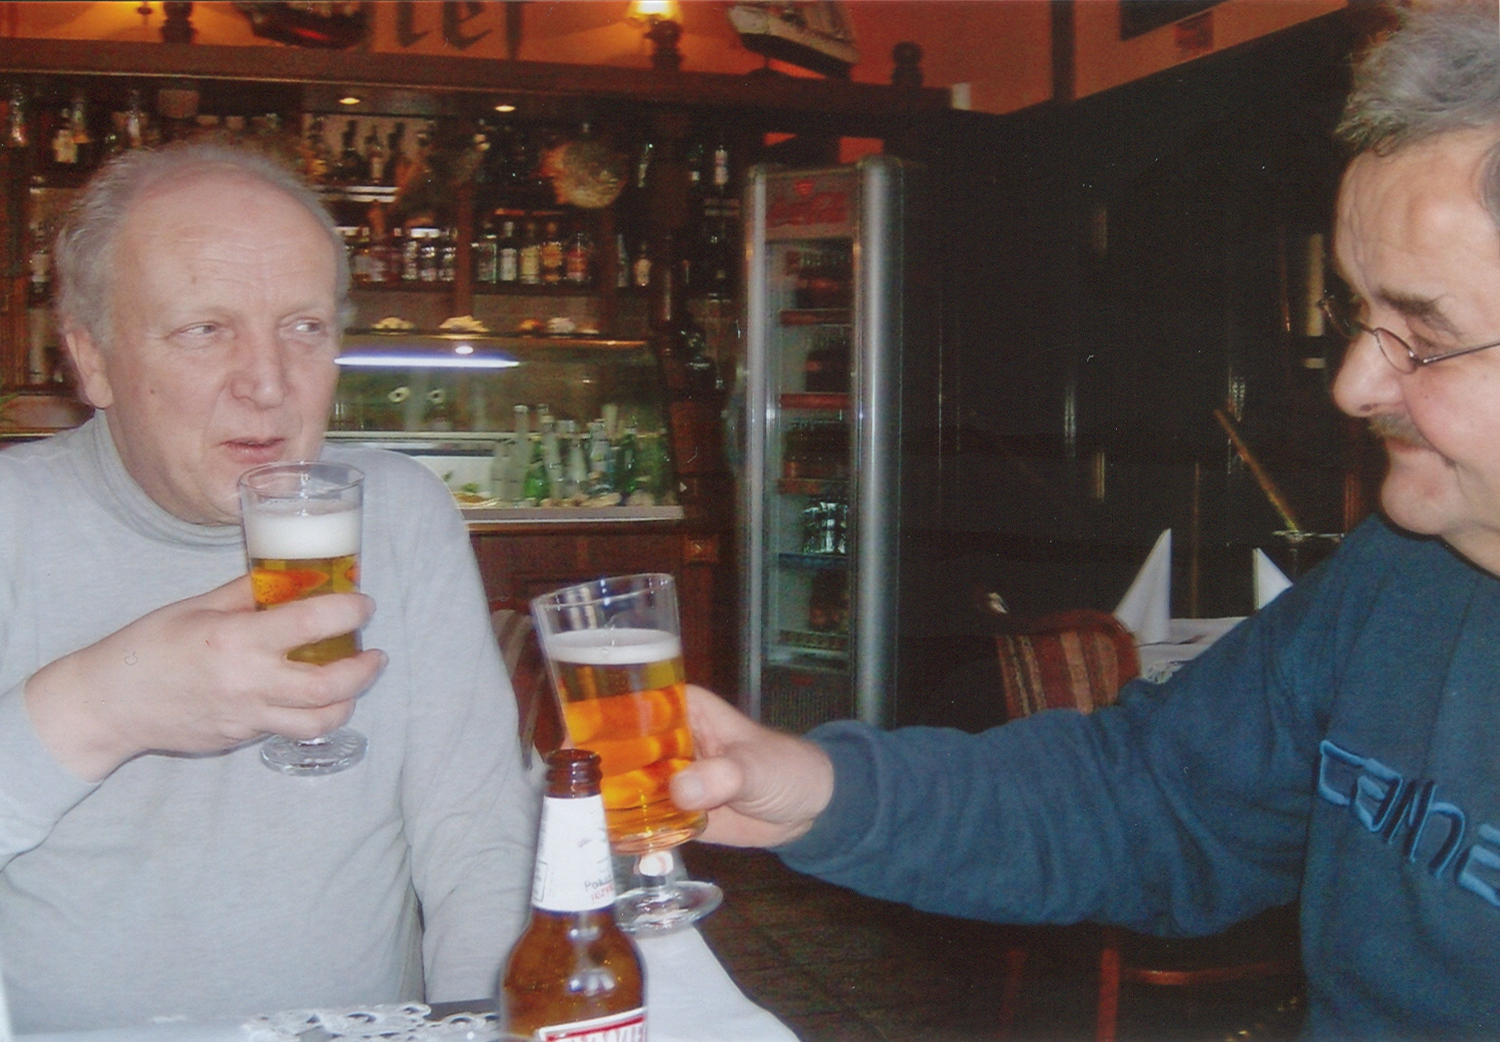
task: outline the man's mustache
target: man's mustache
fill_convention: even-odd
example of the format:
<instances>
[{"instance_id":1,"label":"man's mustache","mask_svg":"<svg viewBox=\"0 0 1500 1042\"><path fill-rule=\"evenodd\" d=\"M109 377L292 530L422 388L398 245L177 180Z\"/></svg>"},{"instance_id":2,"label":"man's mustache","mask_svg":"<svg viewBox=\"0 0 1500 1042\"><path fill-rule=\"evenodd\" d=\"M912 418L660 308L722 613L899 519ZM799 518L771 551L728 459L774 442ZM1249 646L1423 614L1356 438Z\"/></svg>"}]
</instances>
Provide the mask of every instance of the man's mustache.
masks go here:
<instances>
[{"instance_id":1,"label":"man's mustache","mask_svg":"<svg viewBox=\"0 0 1500 1042\"><path fill-rule=\"evenodd\" d=\"M1430 450L1434 448L1407 415L1401 414L1382 414L1369 419L1369 425L1371 432L1383 440L1395 441L1411 446Z\"/></svg>"}]
</instances>

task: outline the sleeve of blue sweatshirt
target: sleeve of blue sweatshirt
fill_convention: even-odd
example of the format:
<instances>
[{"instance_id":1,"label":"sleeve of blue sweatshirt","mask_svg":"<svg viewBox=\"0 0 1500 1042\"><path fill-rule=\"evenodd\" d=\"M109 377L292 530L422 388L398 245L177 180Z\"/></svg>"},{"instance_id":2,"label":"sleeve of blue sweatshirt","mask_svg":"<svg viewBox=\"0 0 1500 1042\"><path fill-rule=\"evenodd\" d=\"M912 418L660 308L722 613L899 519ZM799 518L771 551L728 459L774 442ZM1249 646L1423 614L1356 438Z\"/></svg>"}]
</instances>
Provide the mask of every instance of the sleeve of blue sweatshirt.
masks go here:
<instances>
[{"instance_id":1,"label":"sleeve of blue sweatshirt","mask_svg":"<svg viewBox=\"0 0 1500 1042\"><path fill-rule=\"evenodd\" d=\"M787 865L863 892L933 911L995 921L1061 923L1094 919L1163 934L1209 934L1259 910L1296 898L1318 751L1333 673L1361 623L1362 587L1379 581L1383 526L1366 526L1325 566L1226 636L1165 685L1128 684L1119 705L1087 715L1056 709L974 735L951 729L907 728L886 732L847 721L825 725L810 734L834 759L836 778L833 800L809 834L779 851Z\"/></svg>"}]
</instances>

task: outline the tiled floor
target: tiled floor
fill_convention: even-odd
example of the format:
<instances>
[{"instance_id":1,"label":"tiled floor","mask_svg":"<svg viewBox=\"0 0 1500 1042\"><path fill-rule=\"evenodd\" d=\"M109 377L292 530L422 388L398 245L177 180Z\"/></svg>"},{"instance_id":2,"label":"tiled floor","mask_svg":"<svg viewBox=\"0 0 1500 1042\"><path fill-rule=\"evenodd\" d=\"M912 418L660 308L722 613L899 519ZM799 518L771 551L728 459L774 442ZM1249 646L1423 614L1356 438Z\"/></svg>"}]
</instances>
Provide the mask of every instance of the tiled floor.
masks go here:
<instances>
[{"instance_id":1,"label":"tiled floor","mask_svg":"<svg viewBox=\"0 0 1500 1042\"><path fill-rule=\"evenodd\" d=\"M792 872L768 853L690 844L684 856L692 876L718 881L726 895L724 905L700 925L704 935L745 993L788 1025L805 1042L975 1042L1000 1038L999 1012L1005 953L1019 937L1033 941L1012 1039L1063 1042L1093 1038L1096 958L1091 927L1028 931L920 913L906 907L872 899ZM1128 986L1122 992L1119 1036L1122 1042L1215 1042L1222 1039L1282 1040L1296 1036L1301 1002L1294 982L1276 981L1187 989Z\"/></svg>"}]
</instances>

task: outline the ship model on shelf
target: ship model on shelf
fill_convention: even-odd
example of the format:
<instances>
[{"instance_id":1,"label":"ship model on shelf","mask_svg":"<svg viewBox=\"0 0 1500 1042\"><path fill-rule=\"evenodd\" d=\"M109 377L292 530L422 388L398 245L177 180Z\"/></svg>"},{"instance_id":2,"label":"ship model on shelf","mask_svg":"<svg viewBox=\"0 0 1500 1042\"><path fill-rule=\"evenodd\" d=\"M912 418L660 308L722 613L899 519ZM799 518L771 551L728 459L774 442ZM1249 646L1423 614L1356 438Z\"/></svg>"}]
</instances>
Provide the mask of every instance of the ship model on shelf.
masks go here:
<instances>
[{"instance_id":1,"label":"ship model on shelf","mask_svg":"<svg viewBox=\"0 0 1500 1042\"><path fill-rule=\"evenodd\" d=\"M834 78L846 78L859 57L850 25L840 5L832 0L815 0L811 2L743 2L730 5L728 17L745 47L753 52Z\"/></svg>"}]
</instances>

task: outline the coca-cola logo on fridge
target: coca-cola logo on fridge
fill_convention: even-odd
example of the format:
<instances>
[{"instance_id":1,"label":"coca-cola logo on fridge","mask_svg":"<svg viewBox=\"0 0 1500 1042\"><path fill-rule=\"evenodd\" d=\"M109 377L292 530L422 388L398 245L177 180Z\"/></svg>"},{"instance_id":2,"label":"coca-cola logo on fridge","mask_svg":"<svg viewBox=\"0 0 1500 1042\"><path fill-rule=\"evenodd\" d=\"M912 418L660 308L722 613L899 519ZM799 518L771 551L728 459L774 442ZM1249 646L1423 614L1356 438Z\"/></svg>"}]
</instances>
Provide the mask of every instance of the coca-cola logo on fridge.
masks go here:
<instances>
[{"instance_id":1,"label":"coca-cola logo on fridge","mask_svg":"<svg viewBox=\"0 0 1500 1042\"><path fill-rule=\"evenodd\" d=\"M814 178L799 178L788 182L788 191L768 201L767 226L773 228L847 224L850 218L850 192L842 186L830 187L821 185Z\"/></svg>"}]
</instances>

